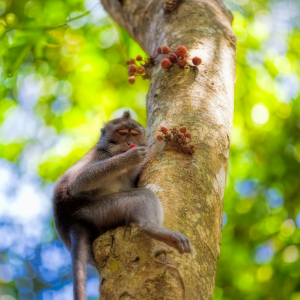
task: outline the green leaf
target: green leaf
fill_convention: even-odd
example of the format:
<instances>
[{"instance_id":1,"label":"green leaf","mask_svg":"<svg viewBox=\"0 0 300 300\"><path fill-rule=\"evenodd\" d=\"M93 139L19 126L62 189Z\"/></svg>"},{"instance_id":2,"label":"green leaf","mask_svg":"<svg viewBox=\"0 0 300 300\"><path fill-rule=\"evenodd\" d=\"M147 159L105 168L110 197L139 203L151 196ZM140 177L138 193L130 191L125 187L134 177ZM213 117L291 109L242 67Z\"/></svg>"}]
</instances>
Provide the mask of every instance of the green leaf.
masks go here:
<instances>
[{"instance_id":1,"label":"green leaf","mask_svg":"<svg viewBox=\"0 0 300 300\"><path fill-rule=\"evenodd\" d=\"M8 46L8 37L5 35L1 37L0 40L0 58L4 55L6 50L7 50Z\"/></svg>"},{"instance_id":2,"label":"green leaf","mask_svg":"<svg viewBox=\"0 0 300 300\"><path fill-rule=\"evenodd\" d=\"M40 33L38 32L19 32L17 31L15 36L12 42L10 47L6 50L4 57L3 67L8 76L13 76L14 74L19 68L23 62L27 54L31 48L34 42L40 37Z\"/></svg>"},{"instance_id":3,"label":"green leaf","mask_svg":"<svg viewBox=\"0 0 300 300\"><path fill-rule=\"evenodd\" d=\"M51 35L52 34L46 33L46 38L47 38L46 42L53 45L59 45L60 43L60 41Z\"/></svg>"}]
</instances>

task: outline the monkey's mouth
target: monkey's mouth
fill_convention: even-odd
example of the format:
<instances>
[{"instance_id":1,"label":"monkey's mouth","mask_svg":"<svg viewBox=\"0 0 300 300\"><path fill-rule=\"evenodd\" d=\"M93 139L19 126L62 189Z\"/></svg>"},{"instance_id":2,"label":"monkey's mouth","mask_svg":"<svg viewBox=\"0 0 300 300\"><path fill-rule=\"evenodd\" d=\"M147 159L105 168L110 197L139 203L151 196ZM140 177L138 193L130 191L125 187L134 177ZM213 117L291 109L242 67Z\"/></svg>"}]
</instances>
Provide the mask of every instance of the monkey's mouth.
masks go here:
<instances>
[{"instance_id":1,"label":"monkey's mouth","mask_svg":"<svg viewBox=\"0 0 300 300\"><path fill-rule=\"evenodd\" d=\"M137 147L139 146L132 143L131 144L127 143L124 143L124 145L126 149L126 151L135 147Z\"/></svg>"},{"instance_id":2,"label":"monkey's mouth","mask_svg":"<svg viewBox=\"0 0 300 300\"><path fill-rule=\"evenodd\" d=\"M129 147L129 149L131 149L135 147L139 147L138 146L134 144L130 144Z\"/></svg>"}]
</instances>

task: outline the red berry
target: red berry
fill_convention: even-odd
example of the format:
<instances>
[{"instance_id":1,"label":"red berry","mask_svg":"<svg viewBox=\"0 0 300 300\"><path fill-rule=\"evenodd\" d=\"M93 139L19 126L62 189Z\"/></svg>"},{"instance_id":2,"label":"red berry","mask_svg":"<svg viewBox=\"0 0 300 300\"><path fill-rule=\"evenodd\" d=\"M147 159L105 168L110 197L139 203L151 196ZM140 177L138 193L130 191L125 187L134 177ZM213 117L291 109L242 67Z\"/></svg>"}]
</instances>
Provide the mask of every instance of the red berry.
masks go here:
<instances>
[{"instance_id":1,"label":"red berry","mask_svg":"<svg viewBox=\"0 0 300 300\"><path fill-rule=\"evenodd\" d=\"M132 64L131 63L131 60L127 60L126 63L128 65Z\"/></svg>"},{"instance_id":2,"label":"red berry","mask_svg":"<svg viewBox=\"0 0 300 300\"><path fill-rule=\"evenodd\" d=\"M193 64L197 66L201 64L202 60L200 57L195 56L192 60Z\"/></svg>"},{"instance_id":3,"label":"red berry","mask_svg":"<svg viewBox=\"0 0 300 300\"><path fill-rule=\"evenodd\" d=\"M135 59L133 58L130 59L131 64L135 64Z\"/></svg>"},{"instance_id":4,"label":"red berry","mask_svg":"<svg viewBox=\"0 0 300 300\"><path fill-rule=\"evenodd\" d=\"M168 69L171 65L171 61L167 58L166 58L162 60L161 63L161 67L164 69Z\"/></svg>"},{"instance_id":5,"label":"red berry","mask_svg":"<svg viewBox=\"0 0 300 300\"><path fill-rule=\"evenodd\" d=\"M130 76L134 76L136 72L131 72L133 71L128 70L128 75Z\"/></svg>"},{"instance_id":6,"label":"red berry","mask_svg":"<svg viewBox=\"0 0 300 300\"><path fill-rule=\"evenodd\" d=\"M136 68L136 72L139 74L143 74L145 72L145 68L143 66L139 66Z\"/></svg>"},{"instance_id":7,"label":"red berry","mask_svg":"<svg viewBox=\"0 0 300 300\"><path fill-rule=\"evenodd\" d=\"M186 136L188 138L191 140L191 133L187 133Z\"/></svg>"},{"instance_id":8,"label":"red berry","mask_svg":"<svg viewBox=\"0 0 300 300\"><path fill-rule=\"evenodd\" d=\"M163 126L162 125L160 131L165 133L166 132L169 130L167 127Z\"/></svg>"},{"instance_id":9,"label":"red berry","mask_svg":"<svg viewBox=\"0 0 300 300\"><path fill-rule=\"evenodd\" d=\"M132 76L128 78L128 82L131 84L134 84L135 82L135 78L136 77Z\"/></svg>"},{"instance_id":10,"label":"red berry","mask_svg":"<svg viewBox=\"0 0 300 300\"><path fill-rule=\"evenodd\" d=\"M187 61L185 57L183 57L178 60L178 64L180 67L184 67L187 63Z\"/></svg>"},{"instance_id":11,"label":"red berry","mask_svg":"<svg viewBox=\"0 0 300 300\"><path fill-rule=\"evenodd\" d=\"M187 129L187 127L183 126L185 127L180 128L180 132L182 133L186 133Z\"/></svg>"},{"instance_id":12,"label":"red berry","mask_svg":"<svg viewBox=\"0 0 300 300\"><path fill-rule=\"evenodd\" d=\"M184 57L186 55L187 51L186 47L184 46L178 46L176 50L177 57L178 56Z\"/></svg>"},{"instance_id":13,"label":"red berry","mask_svg":"<svg viewBox=\"0 0 300 300\"><path fill-rule=\"evenodd\" d=\"M167 54L171 51L169 47L167 46L163 46L162 51L163 54Z\"/></svg>"},{"instance_id":14,"label":"red berry","mask_svg":"<svg viewBox=\"0 0 300 300\"><path fill-rule=\"evenodd\" d=\"M140 55L139 54L136 58L137 61L142 61L142 56Z\"/></svg>"},{"instance_id":15,"label":"red berry","mask_svg":"<svg viewBox=\"0 0 300 300\"><path fill-rule=\"evenodd\" d=\"M129 65L128 67L128 71L134 71L135 72L137 68L135 65Z\"/></svg>"},{"instance_id":16,"label":"red berry","mask_svg":"<svg viewBox=\"0 0 300 300\"><path fill-rule=\"evenodd\" d=\"M137 69L136 66L132 65L129 65L128 68L128 74L129 76L133 76L136 72Z\"/></svg>"},{"instance_id":17,"label":"red berry","mask_svg":"<svg viewBox=\"0 0 300 300\"><path fill-rule=\"evenodd\" d=\"M178 58L176 54L175 53L171 53L169 56L169 60L173 63L177 62Z\"/></svg>"},{"instance_id":18,"label":"red berry","mask_svg":"<svg viewBox=\"0 0 300 300\"><path fill-rule=\"evenodd\" d=\"M163 140L163 136L159 135L157 135L157 140L162 141Z\"/></svg>"},{"instance_id":19,"label":"red berry","mask_svg":"<svg viewBox=\"0 0 300 300\"><path fill-rule=\"evenodd\" d=\"M162 54L162 46L159 46L157 49L158 54Z\"/></svg>"}]
</instances>

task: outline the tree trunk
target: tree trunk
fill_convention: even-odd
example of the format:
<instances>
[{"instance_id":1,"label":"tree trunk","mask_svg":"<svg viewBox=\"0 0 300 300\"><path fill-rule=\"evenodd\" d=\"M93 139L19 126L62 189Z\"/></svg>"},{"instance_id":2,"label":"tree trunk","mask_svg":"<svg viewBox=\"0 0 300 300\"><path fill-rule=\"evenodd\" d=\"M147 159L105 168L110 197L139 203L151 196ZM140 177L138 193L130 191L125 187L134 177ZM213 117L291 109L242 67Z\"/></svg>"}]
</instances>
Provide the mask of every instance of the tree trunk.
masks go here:
<instances>
[{"instance_id":1,"label":"tree trunk","mask_svg":"<svg viewBox=\"0 0 300 300\"><path fill-rule=\"evenodd\" d=\"M151 82L147 98L147 115L148 119L147 134L150 145L163 142L156 141L157 130L163 125L169 128L186 126L192 135L192 144L199 147L192 156L176 152L171 149L164 149L155 152L141 175L139 186L151 189L157 193L163 205L165 218L165 227L182 233L189 237L193 248L192 254L180 255L172 248L160 242L152 240L145 235L139 233L136 227L112 230L99 237L94 243L94 252L101 277L101 300L128 299L212 299L217 262L220 252L224 194L232 123L235 74L235 54L236 48L235 37L231 30L232 14L224 5L221 0L170 0L166 1L152 0L102 0L103 6L115 21L126 29L150 56L161 45L167 45L174 50L180 45L185 45L192 56L202 57L202 64L196 68L181 68L177 65L167 71L160 67L161 55L156 60L156 64L149 74Z\"/></svg>"}]
</instances>

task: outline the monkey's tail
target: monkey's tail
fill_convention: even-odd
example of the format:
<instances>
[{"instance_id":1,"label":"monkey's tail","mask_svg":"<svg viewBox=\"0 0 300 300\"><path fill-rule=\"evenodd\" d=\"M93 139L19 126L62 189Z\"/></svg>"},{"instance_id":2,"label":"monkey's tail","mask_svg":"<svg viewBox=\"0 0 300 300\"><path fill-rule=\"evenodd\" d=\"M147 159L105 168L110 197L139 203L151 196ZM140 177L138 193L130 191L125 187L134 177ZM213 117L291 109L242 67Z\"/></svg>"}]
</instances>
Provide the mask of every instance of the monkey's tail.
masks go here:
<instances>
[{"instance_id":1,"label":"monkey's tail","mask_svg":"<svg viewBox=\"0 0 300 300\"><path fill-rule=\"evenodd\" d=\"M88 256L89 249L90 245L90 241L88 232L82 227L73 227L71 234L71 248L72 264L73 282L74 300L85 300L86 298L85 294L86 284L85 285L86 279L86 267Z\"/></svg>"}]
</instances>

